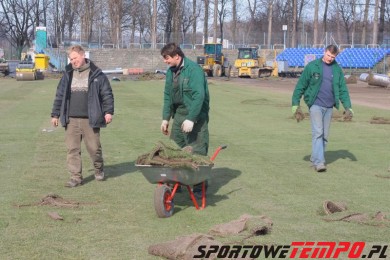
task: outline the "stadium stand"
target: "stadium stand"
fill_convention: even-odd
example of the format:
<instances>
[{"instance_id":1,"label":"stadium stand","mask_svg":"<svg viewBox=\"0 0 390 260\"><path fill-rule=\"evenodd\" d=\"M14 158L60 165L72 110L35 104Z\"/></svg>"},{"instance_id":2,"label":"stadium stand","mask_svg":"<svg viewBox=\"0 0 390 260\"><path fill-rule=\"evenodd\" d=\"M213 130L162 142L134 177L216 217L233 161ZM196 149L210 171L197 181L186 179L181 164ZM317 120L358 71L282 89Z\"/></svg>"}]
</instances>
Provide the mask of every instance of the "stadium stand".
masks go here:
<instances>
[{"instance_id":1,"label":"stadium stand","mask_svg":"<svg viewBox=\"0 0 390 260\"><path fill-rule=\"evenodd\" d=\"M388 55L390 55L390 49L376 48L347 48L342 50L335 60L344 68L366 68L370 69L374 67L377 63L381 61ZM309 54L313 54L318 58L322 56L324 52L324 48L287 48L276 57L276 61L287 61L289 67L304 67L305 59L305 55Z\"/></svg>"}]
</instances>

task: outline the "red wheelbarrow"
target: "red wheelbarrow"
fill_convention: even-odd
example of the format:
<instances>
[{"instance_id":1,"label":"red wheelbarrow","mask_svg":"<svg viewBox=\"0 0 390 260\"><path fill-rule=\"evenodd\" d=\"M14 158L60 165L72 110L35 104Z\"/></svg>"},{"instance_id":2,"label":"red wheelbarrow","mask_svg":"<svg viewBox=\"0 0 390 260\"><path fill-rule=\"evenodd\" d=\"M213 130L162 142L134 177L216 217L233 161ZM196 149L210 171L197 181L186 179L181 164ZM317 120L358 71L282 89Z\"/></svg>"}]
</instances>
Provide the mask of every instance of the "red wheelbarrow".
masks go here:
<instances>
[{"instance_id":1,"label":"red wheelbarrow","mask_svg":"<svg viewBox=\"0 0 390 260\"><path fill-rule=\"evenodd\" d=\"M154 207L159 218L166 218L172 216L174 211L174 204L173 199L180 185L187 187L191 199L196 209L204 209L206 205L206 182L211 176L211 170L212 166L198 166L198 169L180 168L174 168L165 166L145 165L136 164L135 166L140 170L145 178L152 184L158 184L154 193ZM202 184L202 190L201 205L199 205L190 186L200 183ZM226 145L222 145L217 148L210 160L213 161L221 150L226 148Z\"/></svg>"}]
</instances>

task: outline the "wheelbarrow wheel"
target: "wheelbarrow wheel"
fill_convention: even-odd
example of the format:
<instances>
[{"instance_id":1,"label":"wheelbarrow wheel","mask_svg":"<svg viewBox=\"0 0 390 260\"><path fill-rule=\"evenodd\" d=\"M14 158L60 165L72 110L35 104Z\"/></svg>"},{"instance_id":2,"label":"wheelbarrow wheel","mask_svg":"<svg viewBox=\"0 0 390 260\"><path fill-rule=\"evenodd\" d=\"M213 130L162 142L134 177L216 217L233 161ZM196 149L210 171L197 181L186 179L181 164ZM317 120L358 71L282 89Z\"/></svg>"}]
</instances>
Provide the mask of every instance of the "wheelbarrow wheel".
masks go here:
<instances>
[{"instance_id":1,"label":"wheelbarrow wheel","mask_svg":"<svg viewBox=\"0 0 390 260\"><path fill-rule=\"evenodd\" d=\"M166 218L172 216L174 209L174 205L173 200L171 197L171 189L166 185L158 185L155 190L154 199L154 204L157 215L161 218Z\"/></svg>"}]
</instances>

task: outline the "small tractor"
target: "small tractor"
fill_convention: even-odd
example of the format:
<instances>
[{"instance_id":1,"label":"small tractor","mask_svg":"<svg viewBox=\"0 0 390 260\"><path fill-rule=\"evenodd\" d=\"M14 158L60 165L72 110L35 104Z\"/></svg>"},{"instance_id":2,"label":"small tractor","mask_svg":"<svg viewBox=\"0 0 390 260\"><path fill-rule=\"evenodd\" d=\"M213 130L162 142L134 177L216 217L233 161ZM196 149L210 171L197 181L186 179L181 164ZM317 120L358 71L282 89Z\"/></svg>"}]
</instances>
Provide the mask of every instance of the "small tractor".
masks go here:
<instances>
[{"instance_id":1,"label":"small tractor","mask_svg":"<svg viewBox=\"0 0 390 260\"><path fill-rule=\"evenodd\" d=\"M207 76L212 77L218 77L225 76L228 68L229 64L227 59L222 52L222 47L223 47L221 43L204 43L204 52L203 56L197 56L197 63L202 67L204 71Z\"/></svg>"},{"instance_id":2,"label":"small tractor","mask_svg":"<svg viewBox=\"0 0 390 260\"><path fill-rule=\"evenodd\" d=\"M272 66L267 66L266 61L264 57L258 57L258 47L244 47L242 48L238 48L238 57L235 61L233 66L230 67L230 77L234 78L235 77L249 77L254 79L264 77L269 77L273 72L275 68Z\"/></svg>"}]
</instances>

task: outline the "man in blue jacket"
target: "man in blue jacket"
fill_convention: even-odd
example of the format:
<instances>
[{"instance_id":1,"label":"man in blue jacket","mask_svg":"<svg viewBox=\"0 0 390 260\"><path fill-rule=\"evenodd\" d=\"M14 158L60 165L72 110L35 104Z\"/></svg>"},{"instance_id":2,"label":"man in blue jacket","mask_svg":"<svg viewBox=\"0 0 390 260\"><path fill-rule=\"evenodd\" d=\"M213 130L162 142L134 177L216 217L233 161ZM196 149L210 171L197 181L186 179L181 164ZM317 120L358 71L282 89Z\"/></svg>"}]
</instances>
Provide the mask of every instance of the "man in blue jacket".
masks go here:
<instances>
[{"instance_id":1,"label":"man in blue jacket","mask_svg":"<svg viewBox=\"0 0 390 260\"><path fill-rule=\"evenodd\" d=\"M171 133L170 137L181 147L191 146L193 153L207 156L209 145L209 133L208 129L209 113L209 104L210 100L207 81L203 69L196 63L187 58L179 47L174 43L169 43L161 49L161 54L165 62L169 67L166 74L166 79L164 93L164 101L163 105L161 130L163 134L168 135L169 119L174 119L172 125ZM200 191L200 185L195 185L194 190L198 198Z\"/></svg>"},{"instance_id":2,"label":"man in blue jacket","mask_svg":"<svg viewBox=\"0 0 390 260\"><path fill-rule=\"evenodd\" d=\"M105 126L111 122L114 112L114 99L111 86L107 77L93 62L85 58L85 51L81 46L77 45L68 48L68 55L70 62L66 67L63 75L58 85L53 105L51 116L51 122L54 127L58 126L60 121L65 130L65 141L67 149L67 167L70 174L70 181L66 183L65 187L75 187L83 184L81 153L81 143L82 139L90 156L94 167L96 180L101 181L104 179L102 147L100 141L100 128Z\"/></svg>"},{"instance_id":3,"label":"man in blue jacket","mask_svg":"<svg viewBox=\"0 0 390 260\"><path fill-rule=\"evenodd\" d=\"M302 95L306 104L309 108L312 132L312 151L310 160L314 169L318 172L322 172L326 171L325 156L325 150L328 139L331 120L334 106L338 110L341 102L345 109L345 113L349 114L349 118L352 118L353 113L349 93L341 67L337 63L335 59L339 52L338 47L334 45L330 45L326 47L323 57L315 60L307 64L301 76L298 81L292 96L292 111L295 115L299 107Z\"/></svg>"}]
</instances>

